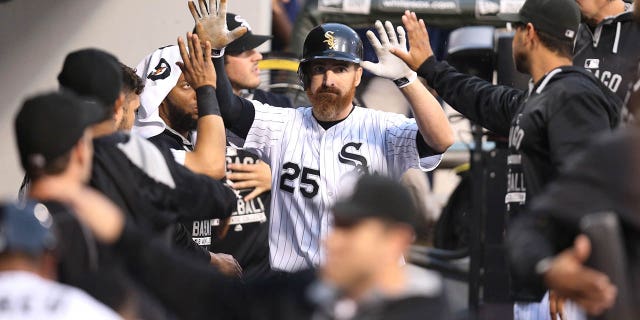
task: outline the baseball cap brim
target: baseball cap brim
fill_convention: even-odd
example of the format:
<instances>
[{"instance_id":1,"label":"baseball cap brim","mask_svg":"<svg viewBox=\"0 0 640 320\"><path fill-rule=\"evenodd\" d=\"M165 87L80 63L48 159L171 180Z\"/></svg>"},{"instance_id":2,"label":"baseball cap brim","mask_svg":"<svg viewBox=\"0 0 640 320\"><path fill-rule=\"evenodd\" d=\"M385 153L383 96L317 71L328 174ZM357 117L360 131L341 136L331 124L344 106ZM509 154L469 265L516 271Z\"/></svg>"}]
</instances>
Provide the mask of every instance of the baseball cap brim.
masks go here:
<instances>
[{"instance_id":1,"label":"baseball cap brim","mask_svg":"<svg viewBox=\"0 0 640 320\"><path fill-rule=\"evenodd\" d=\"M272 38L272 36L266 35L256 35L248 33L237 39L230 44L225 49L227 53L240 53L245 51L254 49Z\"/></svg>"},{"instance_id":2,"label":"baseball cap brim","mask_svg":"<svg viewBox=\"0 0 640 320\"><path fill-rule=\"evenodd\" d=\"M501 13L496 16L501 20L507 22L513 22L511 23L518 22L525 22L526 20L518 13Z\"/></svg>"}]
</instances>

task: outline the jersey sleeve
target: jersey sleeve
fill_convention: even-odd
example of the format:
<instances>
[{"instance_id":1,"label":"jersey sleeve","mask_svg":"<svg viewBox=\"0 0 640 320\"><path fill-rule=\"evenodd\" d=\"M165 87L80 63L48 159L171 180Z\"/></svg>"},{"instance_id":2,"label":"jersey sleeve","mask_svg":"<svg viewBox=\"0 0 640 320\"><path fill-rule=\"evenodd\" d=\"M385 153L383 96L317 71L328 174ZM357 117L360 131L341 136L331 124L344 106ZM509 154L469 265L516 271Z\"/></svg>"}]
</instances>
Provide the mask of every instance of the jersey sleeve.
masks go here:
<instances>
[{"instance_id":1,"label":"jersey sleeve","mask_svg":"<svg viewBox=\"0 0 640 320\"><path fill-rule=\"evenodd\" d=\"M439 164L442 158L442 154L437 154L420 157L416 138L420 134L416 123L414 119L409 119L401 115L388 115L386 121L386 128L385 132L387 148L387 159L390 166L390 173L395 177L399 177L410 168L416 168L425 171L430 171L435 169Z\"/></svg>"},{"instance_id":2,"label":"jersey sleeve","mask_svg":"<svg viewBox=\"0 0 640 320\"><path fill-rule=\"evenodd\" d=\"M289 109L270 106L255 100L249 100L253 103L255 110L255 117L252 125L248 133L245 141L244 148L256 154L261 158L270 163L269 156L273 147L282 139L286 125L291 113L296 109Z\"/></svg>"}]
</instances>

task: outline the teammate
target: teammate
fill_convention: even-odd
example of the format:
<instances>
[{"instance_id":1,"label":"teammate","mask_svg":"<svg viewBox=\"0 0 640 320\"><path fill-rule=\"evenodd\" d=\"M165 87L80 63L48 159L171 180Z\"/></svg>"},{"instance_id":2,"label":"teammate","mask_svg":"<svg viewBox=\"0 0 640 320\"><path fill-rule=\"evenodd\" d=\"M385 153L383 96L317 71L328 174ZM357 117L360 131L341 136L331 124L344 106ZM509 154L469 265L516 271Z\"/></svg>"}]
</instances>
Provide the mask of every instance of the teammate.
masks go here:
<instances>
[{"instance_id":1,"label":"teammate","mask_svg":"<svg viewBox=\"0 0 640 320\"><path fill-rule=\"evenodd\" d=\"M55 222L54 229L57 235L57 279L63 283L86 290L95 297L115 310L123 308L131 297L127 292L127 280L121 276L123 271L115 261L111 251L97 243L93 234L82 227L69 207L87 187L85 185L90 178L92 153L92 135L90 127L103 119L104 109L97 103L85 102L70 92L39 95L26 100L16 117L15 124L16 138L22 165L32 182L28 192L29 198L40 202L38 209L40 214L47 213L52 219L48 223ZM99 288L95 283L109 283L112 294L105 294L105 290Z\"/></svg>"},{"instance_id":2,"label":"teammate","mask_svg":"<svg viewBox=\"0 0 640 320\"><path fill-rule=\"evenodd\" d=\"M605 86L617 95L623 101L630 85L635 78L635 70L640 60L640 42L636 40L640 38L640 25L634 22L632 5L621 0L581 0L576 2L580 8L584 22L580 25L574 49L574 59L573 64L578 67L583 67L593 73L595 77L601 80ZM628 111L623 108L621 121L626 122L630 121Z\"/></svg>"},{"instance_id":3,"label":"teammate","mask_svg":"<svg viewBox=\"0 0 640 320\"><path fill-rule=\"evenodd\" d=\"M0 299L3 303L0 309L0 318L18 320L25 319L86 319L88 314L93 319L122 319L119 315L81 290L55 282L56 269L53 251L55 247L55 238L48 225L51 221L51 217L45 212L39 211L33 203L29 203L24 207L18 207L12 204L2 203L0 207L0 240L3 244L0 254Z\"/></svg>"},{"instance_id":4,"label":"teammate","mask_svg":"<svg viewBox=\"0 0 640 320\"><path fill-rule=\"evenodd\" d=\"M243 148L244 140L227 129L227 180L238 193L244 198L238 201L238 209L232 214L229 231L224 239L218 239L212 243L211 249L216 252L223 252L231 254L237 258L243 269L243 278L250 279L264 276L270 271L269 260L268 229L269 209L271 193L271 169L267 164L260 160L258 156ZM253 34L250 26L246 19L232 13L226 13L227 26L232 29L243 26L248 29L246 34L230 43L225 49L224 64L232 87L235 94L247 98L252 98L264 103L287 106L292 107L290 100L285 96L265 91L258 88L261 81L258 66L258 62L263 58L256 48L264 42L270 40L271 36Z\"/></svg>"},{"instance_id":5,"label":"teammate","mask_svg":"<svg viewBox=\"0 0 640 320\"><path fill-rule=\"evenodd\" d=\"M353 105L352 101L363 70L361 65L362 53L362 41L352 29L344 25L331 23L316 27L307 36L304 53L299 71L312 106L298 109L279 108L234 96L221 59L215 61L218 78L217 93L226 127L246 140L244 147L255 150L261 158L271 166L273 179L269 238L271 268L281 271L294 271L321 265L324 260L324 253L320 245L332 226L331 206L341 194L352 187L356 177L364 173L388 175L398 179L409 167L419 167L425 170L434 170L441 158L441 154L453 143L453 133L440 106L407 66L388 52L389 47L406 45L402 31L398 40L393 29L385 31L381 23L376 24L383 42L377 45L380 64L363 64L377 74L395 80L413 107L415 119L408 119L404 116L365 109ZM215 39L226 27L215 27L197 31L203 39ZM211 17L194 15L197 23L216 25Z\"/></svg>"},{"instance_id":6,"label":"teammate","mask_svg":"<svg viewBox=\"0 0 640 320\"><path fill-rule=\"evenodd\" d=\"M96 199L94 209L80 212L79 217L104 243L113 244L142 282L155 293L181 319L277 319L415 319L427 315L439 319L450 319L447 303L443 296L442 282L438 274L411 266L403 266L398 263L413 240L414 231L412 225L416 215L416 210L406 189L397 182L385 177L366 175L359 180L352 194L335 205L336 228L331 231L325 244L330 254L325 265L319 270L307 270L240 286L238 279L223 278L218 274L183 260L167 251L166 247L157 245L157 241L143 241L145 235L124 219L115 206ZM190 290L191 295L174 294Z\"/></svg>"},{"instance_id":7,"label":"teammate","mask_svg":"<svg viewBox=\"0 0 640 320\"><path fill-rule=\"evenodd\" d=\"M235 194L221 183L203 175L198 175L176 163L170 153L161 151L148 141L136 135L116 131L122 121L122 102L125 98L115 98L121 95L122 77L122 69L116 58L105 52L94 49L83 49L72 53L67 56L59 77L60 86L89 97L103 97L105 119L94 127L94 154L90 184L102 192L119 206L138 224L152 233L173 233L172 239L176 249L190 251L194 258L207 263L214 263L219 266L223 262L197 246L186 231L176 220L221 218L228 217L235 206Z\"/></svg>"},{"instance_id":8,"label":"teammate","mask_svg":"<svg viewBox=\"0 0 640 320\"><path fill-rule=\"evenodd\" d=\"M473 121L502 136L509 137L508 180L505 201L508 217L513 218L533 199L537 196L548 182L554 179L559 169L569 156L584 147L591 137L598 132L609 131L617 125L621 101L590 73L581 68L572 66L572 47L580 21L580 11L574 0L527 0L518 14L512 17L517 27L513 42L514 59L518 70L532 76L533 83L528 92L503 86L496 86L481 79L460 73L445 62L438 62L432 53L424 21L419 21L414 13L406 12L402 19L408 31L411 49L408 53L398 50L393 51L422 76L426 79L428 84L451 106ZM525 314L533 309L539 309L546 316L549 310L544 310L534 303L540 301L544 292L537 291L518 283L512 283L512 297L518 302L514 308L516 319L526 318Z\"/></svg>"}]
</instances>

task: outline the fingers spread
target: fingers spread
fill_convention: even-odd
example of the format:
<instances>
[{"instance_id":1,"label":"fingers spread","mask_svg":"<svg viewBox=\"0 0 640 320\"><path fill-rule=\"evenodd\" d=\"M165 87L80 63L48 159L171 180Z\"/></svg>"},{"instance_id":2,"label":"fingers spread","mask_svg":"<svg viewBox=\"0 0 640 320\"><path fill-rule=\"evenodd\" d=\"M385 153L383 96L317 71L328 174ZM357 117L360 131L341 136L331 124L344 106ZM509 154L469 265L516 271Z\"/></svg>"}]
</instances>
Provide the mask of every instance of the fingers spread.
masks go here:
<instances>
[{"instance_id":1,"label":"fingers spread","mask_svg":"<svg viewBox=\"0 0 640 320\"><path fill-rule=\"evenodd\" d=\"M199 2L200 12L203 17L207 17L209 14L205 0L199 0Z\"/></svg>"},{"instance_id":2,"label":"fingers spread","mask_svg":"<svg viewBox=\"0 0 640 320\"><path fill-rule=\"evenodd\" d=\"M227 0L221 0L219 1L218 10L218 16L225 17L226 17L227 7Z\"/></svg>"},{"instance_id":3,"label":"fingers spread","mask_svg":"<svg viewBox=\"0 0 640 320\"><path fill-rule=\"evenodd\" d=\"M181 69L184 71L192 69L191 68L190 58L185 47L185 45L182 38L180 36L178 39L178 44L179 50L182 60L182 65Z\"/></svg>"},{"instance_id":4,"label":"fingers spread","mask_svg":"<svg viewBox=\"0 0 640 320\"><path fill-rule=\"evenodd\" d=\"M376 52L383 50L382 45L379 40L374 34L373 31L370 30L366 32L366 35L369 41Z\"/></svg>"},{"instance_id":5,"label":"fingers spread","mask_svg":"<svg viewBox=\"0 0 640 320\"><path fill-rule=\"evenodd\" d=\"M377 20L375 23L375 27L377 31L379 38L380 42L382 45L383 46L387 46L389 43L389 39L387 34L381 21Z\"/></svg>"},{"instance_id":6,"label":"fingers spread","mask_svg":"<svg viewBox=\"0 0 640 320\"><path fill-rule=\"evenodd\" d=\"M385 21L385 26L386 32L388 36L389 42L391 46L398 46L398 40L396 34L396 33L391 22L387 21Z\"/></svg>"},{"instance_id":7,"label":"fingers spread","mask_svg":"<svg viewBox=\"0 0 640 320\"><path fill-rule=\"evenodd\" d=\"M201 17L197 10L193 1L189 1L188 4L189 9L195 22L197 23Z\"/></svg>"},{"instance_id":8,"label":"fingers spread","mask_svg":"<svg viewBox=\"0 0 640 320\"><path fill-rule=\"evenodd\" d=\"M248 30L246 27L240 26L231 31L230 32L230 37L229 42L231 42L240 37L244 35Z\"/></svg>"}]
</instances>

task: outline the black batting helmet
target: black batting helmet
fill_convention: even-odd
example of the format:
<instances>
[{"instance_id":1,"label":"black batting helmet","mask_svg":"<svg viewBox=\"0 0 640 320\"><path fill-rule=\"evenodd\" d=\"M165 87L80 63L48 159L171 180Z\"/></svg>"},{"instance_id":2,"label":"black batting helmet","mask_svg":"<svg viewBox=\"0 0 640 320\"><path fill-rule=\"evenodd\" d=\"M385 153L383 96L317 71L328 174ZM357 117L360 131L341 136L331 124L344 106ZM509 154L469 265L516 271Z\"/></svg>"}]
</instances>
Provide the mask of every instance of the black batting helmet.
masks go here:
<instances>
[{"instance_id":1,"label":"black batting helmet","mask_svg":"<svg viewBox=\"0 0 640 320\"><path fill-rule=\"evenodd\" d=\"M303 53L298 72L305 88L307 87L308 79L303 68L310 62L315 60L326 59L346 61L358 64L362 61L363 53L363 45L362 41L356 32L348 26L337 23L326 23L316 27L309 32L305 40L303 47Z\"/></svg>"}]
</instances>

